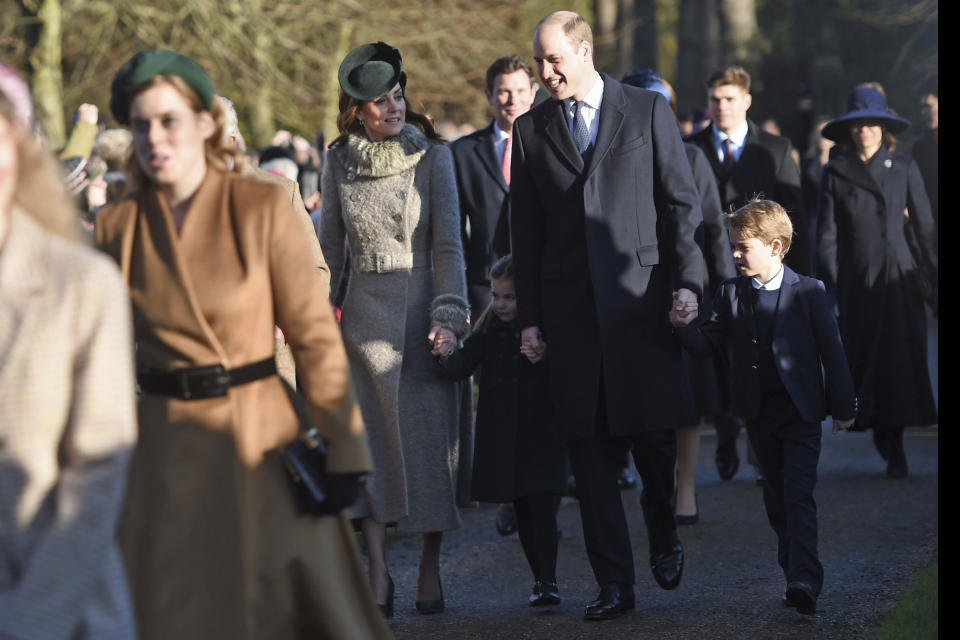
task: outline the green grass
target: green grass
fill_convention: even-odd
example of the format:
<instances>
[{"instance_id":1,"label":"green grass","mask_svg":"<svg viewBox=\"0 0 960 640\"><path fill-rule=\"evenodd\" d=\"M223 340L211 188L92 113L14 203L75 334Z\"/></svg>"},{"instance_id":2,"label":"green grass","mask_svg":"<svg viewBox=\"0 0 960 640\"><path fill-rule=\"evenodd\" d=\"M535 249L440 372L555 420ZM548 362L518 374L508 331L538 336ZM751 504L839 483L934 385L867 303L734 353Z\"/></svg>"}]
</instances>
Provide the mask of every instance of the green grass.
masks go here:
<instances>
[{"instance_id":1,"label":"green grass","mask_svg":"<svg viewBox=\"0 0 960 640\"><path fill-rule=\"evenodd\" d=\"M873 640L921 640L938 638L938 577L939 561L937 560L920 574L916 580L906 589L892 612L881 620L878 629Z\"/></svg>"}]
</instances>

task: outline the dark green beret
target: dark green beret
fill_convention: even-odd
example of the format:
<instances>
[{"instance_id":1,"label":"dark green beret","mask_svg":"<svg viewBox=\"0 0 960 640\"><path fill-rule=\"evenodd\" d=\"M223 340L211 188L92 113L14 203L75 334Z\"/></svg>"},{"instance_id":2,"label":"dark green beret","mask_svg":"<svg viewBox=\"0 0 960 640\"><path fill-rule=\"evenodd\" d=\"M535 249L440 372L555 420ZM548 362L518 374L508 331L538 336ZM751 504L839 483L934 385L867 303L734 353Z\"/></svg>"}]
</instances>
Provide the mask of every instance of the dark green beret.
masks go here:
<instances>
[{"instance_id":1,"label":"dark green beret","mask_svg":"<svg viewBox=\"0 0 960 640\"><path fill-rule=\"evenodd\" d=\"M198 63L185 55L169 50L151 50L138 53L121 67L114 78L111 89L110 110L116 120L125 125L129 120L129 103L134 91L152 78L159 75L173 75L181 78L197 92L208 111L212 111L214 106L214 94L213 87L208 75Z\"/></svg>"},{"instance_id":2,"label":"dark green beret","mask_svg":"<svg viewBox=\"0 0 960 640\"><path fill-rule=\"evenodd\" d=\"M358 100L367 101L386 95L399 82L404 86L406 79L402 69L402 59L399 51L385 42L379 42L360 45L348 54L340 65L338 75L339 84L346 94Z\"/></svg>"}]
</instances>

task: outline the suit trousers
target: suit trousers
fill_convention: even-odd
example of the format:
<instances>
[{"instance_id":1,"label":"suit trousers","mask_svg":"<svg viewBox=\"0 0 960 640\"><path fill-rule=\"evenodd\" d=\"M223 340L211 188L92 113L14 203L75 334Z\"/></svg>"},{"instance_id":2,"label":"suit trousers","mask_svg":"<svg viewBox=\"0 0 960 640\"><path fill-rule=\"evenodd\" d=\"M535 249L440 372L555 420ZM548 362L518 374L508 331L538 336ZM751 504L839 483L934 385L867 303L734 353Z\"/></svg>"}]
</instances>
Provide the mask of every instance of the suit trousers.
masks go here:
<instances>
[{"instance_id":1,"label":"suit trousers","mask_svg":"<svg viewBox=\"0 0 960 640\"><path fill-rule=\"evenodd\" d=\"M635 570L629 533L617 480L624 450L631 447L635 464L643 485L641 500L644 519L649 535L649 555L668 551L676 544L677 538L672 499L674 491L676 455L676 433L672 428L622 437L612 437L601 433L592 438L568 442L568 448L572 471L575 478L587 554L599 586L613 583L632 586L635 582Z\"/></svg>"},{"instance_id":2,"label":"suit trousers","mask_svg":"<svg viewBox=\"0 0 960 640\"><path fill-rule=\"evenodd\" d=\"M821 427L819 423L804 422L786 391L765 394L758 417L747 420L747 431L759 459L760 467L766 478L763 495L768 519L778 538L778 560L788 582L802 581L810 584L815 596L819 595L823 581L823 568L818 558L817 547L818 542L816 504L813 495L816 482L821 443Z\"/></svg>"}]
</instances>

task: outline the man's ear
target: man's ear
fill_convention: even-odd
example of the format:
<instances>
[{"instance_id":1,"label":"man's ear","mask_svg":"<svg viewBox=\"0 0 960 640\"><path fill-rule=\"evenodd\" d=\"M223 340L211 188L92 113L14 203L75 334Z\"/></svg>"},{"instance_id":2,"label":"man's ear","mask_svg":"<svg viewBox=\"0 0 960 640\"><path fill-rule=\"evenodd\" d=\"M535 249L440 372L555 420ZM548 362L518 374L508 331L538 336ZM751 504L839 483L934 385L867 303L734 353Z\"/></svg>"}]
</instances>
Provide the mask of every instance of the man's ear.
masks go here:
<instances>
[{"instance_id":1,"label":"man's ear","mask_svg":"<svg viewBox=\"0 0 960 640\"><path fill-rule=\"evenodd\" d=\"M748 93L746 93L744 97L745 105L747 110L751 107L752 103L752 94Z\"/></svg>"}]
</instances>

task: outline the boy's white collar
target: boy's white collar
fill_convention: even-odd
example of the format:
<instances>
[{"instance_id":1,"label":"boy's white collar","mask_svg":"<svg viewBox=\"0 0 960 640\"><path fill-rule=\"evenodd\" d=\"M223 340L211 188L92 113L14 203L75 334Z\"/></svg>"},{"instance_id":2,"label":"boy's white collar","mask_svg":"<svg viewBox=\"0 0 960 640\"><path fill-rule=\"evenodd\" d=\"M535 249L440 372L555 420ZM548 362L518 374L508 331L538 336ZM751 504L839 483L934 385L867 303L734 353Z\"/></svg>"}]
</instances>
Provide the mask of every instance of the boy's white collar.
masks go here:
<instances>
[{"instance_id":1,"label":"boy's white collar","mask_svg":"<svg viewBox=\"0 0 960 640\"><path fill-rule=\"evenodd\" d=\"M784 268L782 262L777 273L770 280L765 283L759 281L756 276L751 279L751 283L754 289L774 290L778 290L781 286L784 275Z\"/></svg>"}]
</instances>

